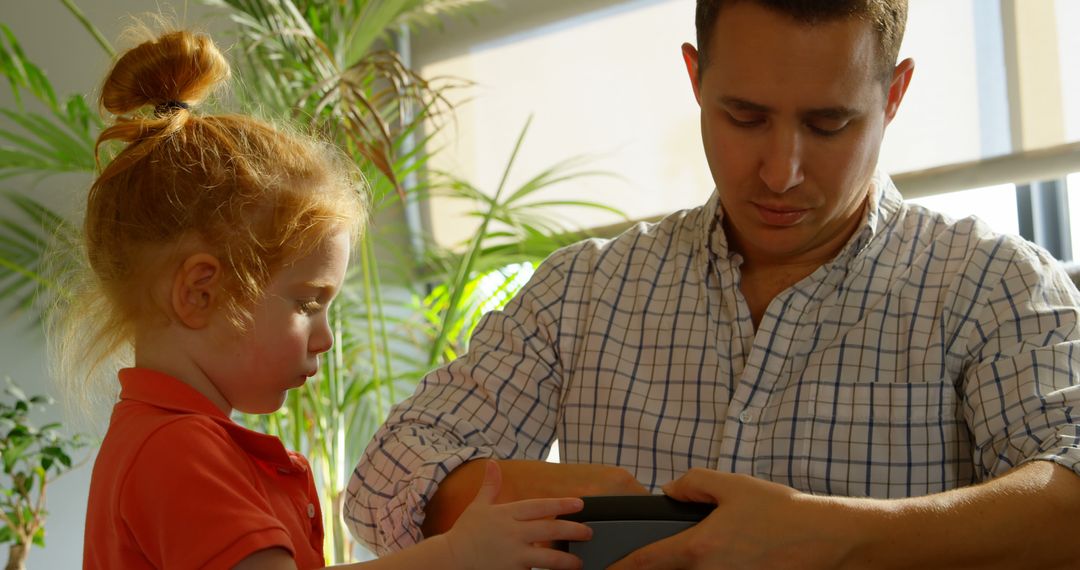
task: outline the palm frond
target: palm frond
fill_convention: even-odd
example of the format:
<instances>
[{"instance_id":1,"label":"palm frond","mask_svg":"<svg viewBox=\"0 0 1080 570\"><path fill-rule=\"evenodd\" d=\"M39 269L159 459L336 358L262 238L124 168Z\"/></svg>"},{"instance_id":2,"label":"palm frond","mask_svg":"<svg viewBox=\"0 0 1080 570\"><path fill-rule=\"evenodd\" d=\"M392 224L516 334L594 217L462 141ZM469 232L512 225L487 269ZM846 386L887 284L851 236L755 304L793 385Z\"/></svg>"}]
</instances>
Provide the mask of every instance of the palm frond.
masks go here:
<instances>
[{"instance_id":1,"label":"palm frond","mask_svg":"<svg viewBox=\"0 0 1080 570\"><path fill-rule=\"evenodd\" d=\"M36 299L42 297L64 293L50 275L55 275L75 263L73 250L51 247L58 240L70 240L76 230L72 224L39 202L23 194L8 191L0 193L0 197L18 213L18 217L0 217L0 300L10 304L13 310L28 310L34 308ZM42 315L38 314L34 318L39 321Z\"/></svg>"},{"instance_id":2,"label":"palm frond","mask_svg":"<svg viewBox=\"0 0 1080 570\"><path fill-rule=\"evenodd\" d=\"M29 90L34 97L46 104L49 109L55 111L59 109L58 101L51 85L43 72L27 58L15 36L6 25L0 23L0 71L9 81L17 106L22 109L22 101L20 93L23 89Z\"/></svg>"},{"instance_id":3,"label":"palm frond","mask_svg":"<svg viewBox=\"0 0 1080 570\"><path fill-rule=\"evenodd\" d=\"M11 30L0 23L0 71L9 81L19 110L0 109L0 115L7 124L0 129L0 179L29 174L34 185L45 177L64 172L91 172L96 168L93 153L94 138L103 124L80 94L72 96L61 103L44 72L28 59ZM46 270L46 263L61 269L74 259L73 249L60 249L50 258L50 245L54 239L70 240L75 231L73 225L60 215L24 193L2 192L0 198L14 213L0 219L0 298L12 310L32 309L36 299L43 295L64 294ZM23 110L22 98L27 93L46 108L45 114Z\"/></svg>"}]
</instances>

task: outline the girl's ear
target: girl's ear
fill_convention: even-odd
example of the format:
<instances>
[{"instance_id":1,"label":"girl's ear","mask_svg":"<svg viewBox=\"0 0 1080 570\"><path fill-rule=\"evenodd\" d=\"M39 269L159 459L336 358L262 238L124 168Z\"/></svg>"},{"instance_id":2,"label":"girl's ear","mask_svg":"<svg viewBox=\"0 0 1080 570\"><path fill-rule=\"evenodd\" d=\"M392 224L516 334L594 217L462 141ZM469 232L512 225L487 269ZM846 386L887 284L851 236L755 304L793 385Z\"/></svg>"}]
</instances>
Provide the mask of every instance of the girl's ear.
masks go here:
<instances>
[{"instance_id":1,"label":"girl's ear","mask_svg":"<svg viewBox=\"0 0 1080 570\"><path fill-rule=\"evenodd\" d=\"M205 253L197 253L186 258L177 271L174 279L171 294L171 305L174 313L181 323L190 329L202 329L208 325L221 292L222 276L221 262L215 256Z\"/></svg>"}]
</instances>

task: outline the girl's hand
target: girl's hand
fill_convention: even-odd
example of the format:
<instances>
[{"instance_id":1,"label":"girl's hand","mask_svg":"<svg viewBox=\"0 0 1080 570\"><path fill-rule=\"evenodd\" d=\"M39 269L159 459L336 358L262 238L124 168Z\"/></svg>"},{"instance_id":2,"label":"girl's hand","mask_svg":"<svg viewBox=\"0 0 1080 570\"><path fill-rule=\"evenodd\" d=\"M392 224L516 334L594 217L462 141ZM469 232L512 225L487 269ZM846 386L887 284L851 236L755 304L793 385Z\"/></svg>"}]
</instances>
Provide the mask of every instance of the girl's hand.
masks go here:
<instances>
[{"instance_id":1,"label":"girl's hand","mask_svg":"<svg viewBox=\"0 0 1080 570\"><path fill-rule=\"evenodd\" d=\"M558 570L581 569L582 562L574 555L537 545L558 540L584 541L591 538L592 530L584 524L552 518L558 515L576 512L583 508L583 502L580 498L533 499L501 504L493 504L502 484L500 471L497 462L488 460L485 466L484 478L476 497L444 536L454 560L452 567L463 570L526 569L537 567Z\"/></svg>"}]
</instances>

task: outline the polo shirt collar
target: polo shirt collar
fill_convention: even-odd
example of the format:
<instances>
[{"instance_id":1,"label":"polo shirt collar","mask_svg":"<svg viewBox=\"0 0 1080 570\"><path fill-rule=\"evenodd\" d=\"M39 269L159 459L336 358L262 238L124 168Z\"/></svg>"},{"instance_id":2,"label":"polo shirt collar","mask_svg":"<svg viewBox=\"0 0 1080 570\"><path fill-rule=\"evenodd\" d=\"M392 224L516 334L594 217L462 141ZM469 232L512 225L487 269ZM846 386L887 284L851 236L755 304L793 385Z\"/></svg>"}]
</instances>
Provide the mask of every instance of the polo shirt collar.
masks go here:
<instances>
[{"instance_id":1,"label":"polo shirt collar","mask_svg":"<svg viewBox=\"0 0 1080 570\"><path fill-rule=\"evenodd\" d=\"M127 368L119 371L119 379L121 386L120 401L138 402L175 413L207 416L224 428L232 440L249 455L272 466L286 471L303 470L303 466L291 456L277 437L250 430L236 423L201 393L183 382L166 374L146 368Z\"/></svg>"}]
</instances>

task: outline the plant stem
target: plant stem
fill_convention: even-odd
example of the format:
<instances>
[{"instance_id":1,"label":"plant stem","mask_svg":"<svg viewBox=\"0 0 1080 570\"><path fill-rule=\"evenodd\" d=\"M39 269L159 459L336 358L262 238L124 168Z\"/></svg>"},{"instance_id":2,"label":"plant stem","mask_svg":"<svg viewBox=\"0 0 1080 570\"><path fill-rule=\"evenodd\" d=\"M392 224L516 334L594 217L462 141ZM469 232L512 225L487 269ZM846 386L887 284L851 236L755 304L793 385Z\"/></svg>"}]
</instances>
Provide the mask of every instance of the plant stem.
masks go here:
<instances>
[{"instance_id":1,"label":"plant stem","mask_svg":"<svg viewBox=\"0 0 1080 570\"><path fill-rule=\"evenodd\" d=\"M487 229L499 205L498 201L504 189L517 156L532 120L530 115L517 140L494 196L490 199L490 206L474 236L466 253L461 260L456 277L452 283L451 293L446 311L437 337L433 343L430 351L428 365L432 367L437 365L447 343L452 324L457 320L460 309L460 303L477 257L487 236Z\"/></svg>"},{"instance_id":2,"label":"plant stem","mask_svg":"<svg viewBox=\"0 0 1080 570\"><path fill-rule=\"evenodd\" d=\"M382 288L378 265L373 263L370 278L379 327L379 335L381 344L383 348L382 353L384 361L385 373L387 380L387 387L388 401L391 406L397 403L394 387L393 360L391 347L387 332L387 326L382 295ZM368 240L364 245L370 249L369 254L373 260L375 256L373 246Z\"/></svg>"},{"instance_id":3,"label":"plant stem","mask_svg":"<svg viewBox=\"0 0 1080 570\"><path fill-rule=\"evenodd\" d=\"M25 570L26 566L25 565L29 552L29 544L13 543L9 549L9 556L8 561L5 567L5 570Z\"/></svg>"},{"instance_id":4,"label":"plant stem","mask_svg":"<svg viewBox=\"0 0 1080 570\"><path fill-rule=\"evenodd\" d=\"M385 409L382 392L382 380L379 367L379 352L376 339L375 325L372 318L367 318L367 335L369 347L369 357L372 370L372 383L376 398L376 406L378 417L380 422L385 420ZM373 256L370 243L371 236L364 236L360 250L361 254L361 263L364 286L364 299L368 315L374 314L377 309L372 290ZM388 350L388 346L383 349Z\"/></svg>"},{"instance_id":5,"label":"plant stem","mask_svg":"<svg viewBox=\"0 0 1080 570\"><path fill-rule=\"evenodd\" d=\"M116 53L114 49L108 41L94 25L89 20L79 8L74 4L73 0L60 0L73 15L94 38L110 57L115 57Z\"/></svg>"}]
</instances>

